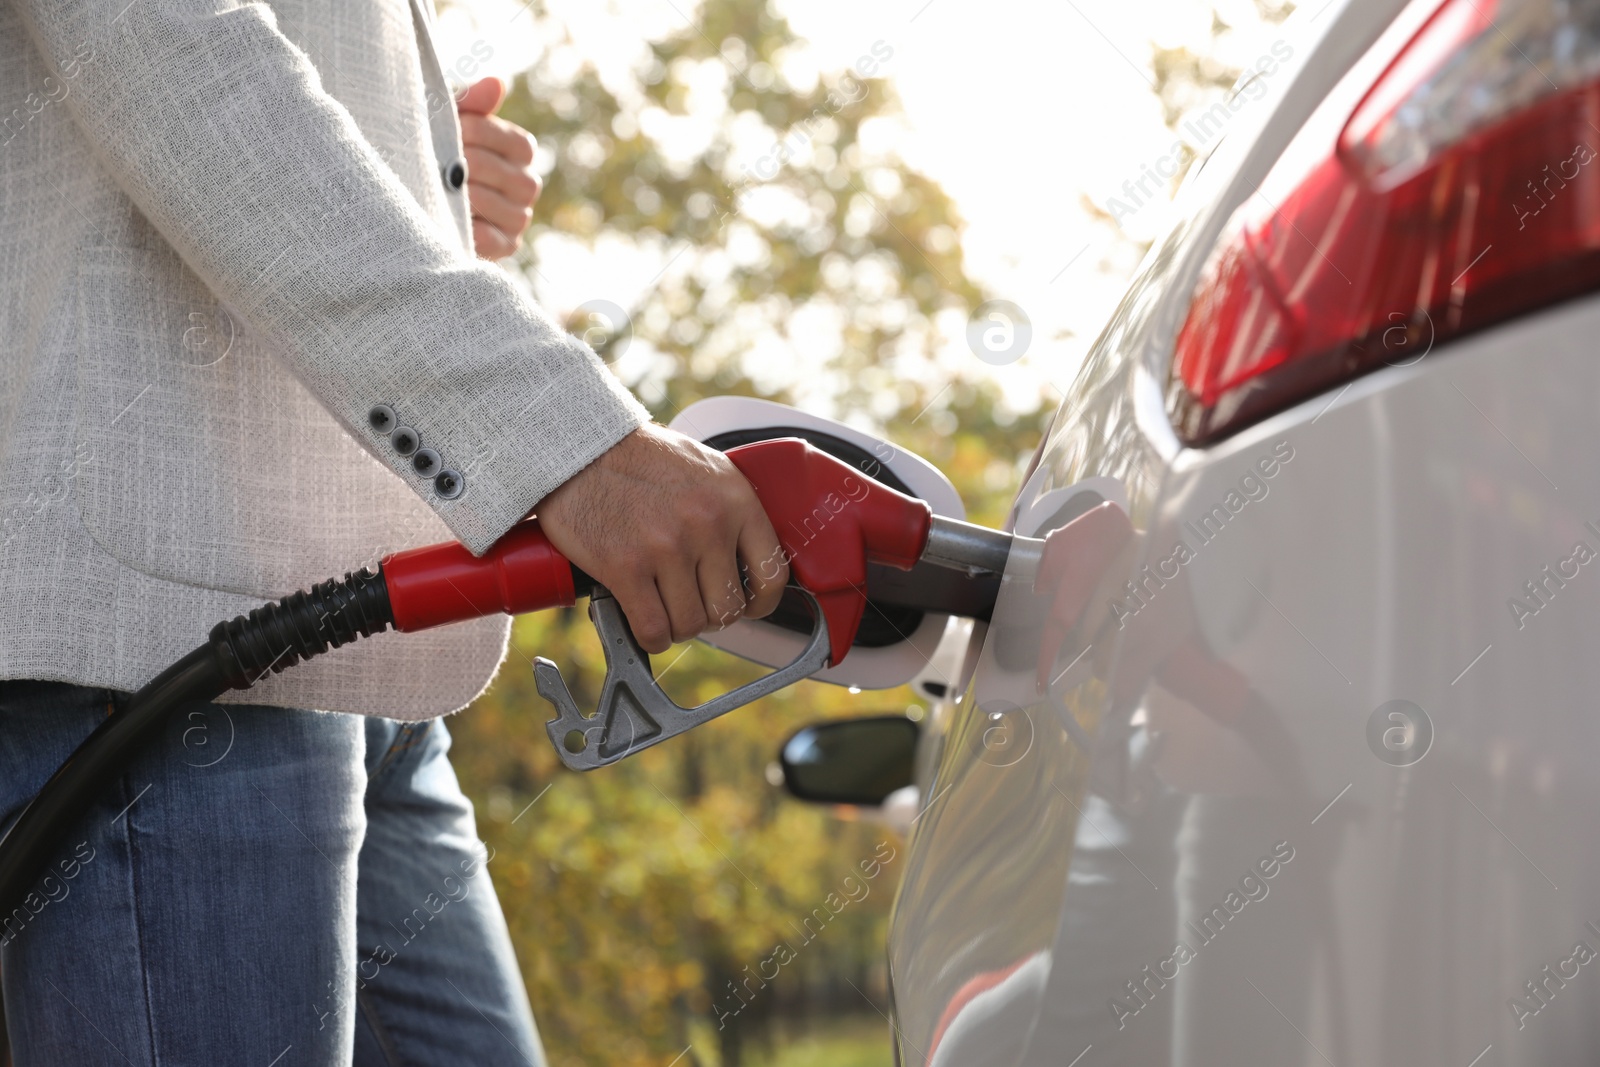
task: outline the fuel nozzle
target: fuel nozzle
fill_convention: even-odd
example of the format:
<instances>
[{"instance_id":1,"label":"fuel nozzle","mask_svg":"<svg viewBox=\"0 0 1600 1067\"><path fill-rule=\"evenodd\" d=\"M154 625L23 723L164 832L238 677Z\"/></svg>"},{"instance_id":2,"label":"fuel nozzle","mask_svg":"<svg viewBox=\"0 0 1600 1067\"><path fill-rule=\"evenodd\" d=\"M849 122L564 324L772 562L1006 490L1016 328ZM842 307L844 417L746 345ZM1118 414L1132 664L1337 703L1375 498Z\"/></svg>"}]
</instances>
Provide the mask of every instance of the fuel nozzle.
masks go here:
<instances>
[{"instance_id":1,"label":"fuel nozzle","mask_svg":"<svg viewBox=\"0 0 1600 1067\"><path fill-rule=\"evenodd\" d=\"M580 711L557 665L544 657L535 661L536 687L558 712L546 730L566 765L583 770L609 764L842 662L853 644L869 599L869 564L905 571L928 566L972 574L1002 574L1017 540L1008 534L932 514L927 503L893 489L802 440L787 437L731 448L726 454L752 486L771 521L781 547L781 560L744 561L747 567L776 569L785 563L813 618L810 636L801 652L787 665L695 708L681 708L654 682L648 654L640 648L611 593L565 561L532 519L517 526L480 558L455 543L396 553L382 563L396 629L408 632L497 613L516 614L572 604L585 595L608 665L596 711Z\"/></svg>"}]
</instances>

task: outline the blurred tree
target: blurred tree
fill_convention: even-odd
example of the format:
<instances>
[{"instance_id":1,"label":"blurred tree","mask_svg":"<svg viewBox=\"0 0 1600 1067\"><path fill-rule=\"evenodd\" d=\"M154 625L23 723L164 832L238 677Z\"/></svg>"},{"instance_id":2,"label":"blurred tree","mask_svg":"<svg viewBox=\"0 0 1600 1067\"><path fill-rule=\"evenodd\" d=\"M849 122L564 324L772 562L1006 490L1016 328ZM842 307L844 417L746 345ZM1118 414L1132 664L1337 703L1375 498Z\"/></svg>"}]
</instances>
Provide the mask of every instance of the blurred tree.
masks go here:
<instances>
[{"instance_id":1,"label":"blurred tree","mask_svg":"<svg viewBox=\"0 0 1600 1067\"><path fill-rule=\"evenodd\" d=\"M1177 136L1176 169L1167 182L1168 196L1176 195L1201 153L1220 145L1221 137L1195 144L1195 131L1220 132L1216 124L1203 117L1245 89L1242 68L1221 58L1223 40L1239 32L1213 7L1208 45L1197 50L1186 45L1166 46L1154 41L1150 43L1151 86L1160 106L1164 125ZM1147 231L1132 232L1122 224L1127 215L1107 208L1082 191L1076 200L1081 211L1106 227L1118 244L1133 251L1132 262L1142 259L1154 241ZM1264 26L1280 25L1296 8L1294 0L1251 0L1245 22L1249 23L1246 33L1252 33ZM1246 14L1235 7L1235 15Z\"/></svg>"},{"instance_id":2,"label":"blurred tree","mask_svg":"<svg viewBox=\"0 0 1600 1067\"><path fill-rule=\"evenodd\" d=\"M553 165L527 255L534 290L543 288L535 264L542 237L552 232L589 242L621 238L658 251L665 264L660 278L632 309L632 358L622 355L616 369L665 415L709 392L802 393L845 412L860 411L879 421L904 408L919 410L932 397L918 391L935 381L926 362L939 342L936 317L963 318L984 297L964 272L956 210L935 183L864 144L863 131L893 113L895 104L883 80L864 76L894 56L888 41L865 42L855 69L796 87L785 77L806 48L772 7L747 0L707 0L680 34L655 42L629 84L609 86L559 46L520 80L503 113L537 131ZM696 142L692 156L681 155L684 140Z\"/></svg>"},{"instance_id":3,"label":"blurred tree","mask_svg":"<svg viewBox=\"0 0 1600 1067\"><path fill-rule=\"evenodd\" d=\"M864 145L863 130L895 111L887 86L869 75L893 48L881 40L865 46L857 72L789 82L804 46L773 8L744 0L706 0L680 32L654 42L627 79L603 78L569 44L557 44L518 80L503 114L536 132L551 167L522 269L536 293L545 289L538 258L551 241L622 242L659 252L664 271L632 308L628 331L596 334L583 311L568 326L590 337L663 421L703 395L736 393L794 400L845 415L930 458L951 476L978 520L998 522L1040 434L1045 411L1010 412L975 359L971 379L935 367L935 353L984 295L965 274L954 207L934 182ZM871 824L845 823L780 796L765 777L781 738L814 718L906 709L910 690L864 695L807 682L624 763L583 777L565 772L549 748L528 662L539 654L561 663L580 703L596 700L603 662L587 618L571 610L518 620L511 655L489 692L452 723L460 778L479 805L481 831L495 855L490 863L553 1065L715 1064L736 1067L767 1037L774 1016L874 1011L868 995L882 999L884 917L903 861L904 843ZM658 659L657 671L680 704L699 703L758 672L704 646L684 646ZM675 134L692 118L703 132L694 151L680 151Z\"/></svg>"},{"instance_id":4,"label":"blurred tree","mask_svg":"<svg viewBox=\"0 0 1600 1067\"><path fill-rule=\"evenodd\" d=\"M1213 8L1211 30L1211 48L1199 53L1186 47L1167 48L1152 43L1151 64L1155 93L1161 105L1165 124L1177 134L1181 120L1239 92L1242 69L1217 59L1215 45L1219 39L1235 30ZM1292 0L1253 0L1254 9L1261 22L1270 25L1281 24L1296 8ZM1178 189L1197 156L1185 141L1185 152L1177 173L1170 181L1170 190Z\"/></svg>"}]
</instances>

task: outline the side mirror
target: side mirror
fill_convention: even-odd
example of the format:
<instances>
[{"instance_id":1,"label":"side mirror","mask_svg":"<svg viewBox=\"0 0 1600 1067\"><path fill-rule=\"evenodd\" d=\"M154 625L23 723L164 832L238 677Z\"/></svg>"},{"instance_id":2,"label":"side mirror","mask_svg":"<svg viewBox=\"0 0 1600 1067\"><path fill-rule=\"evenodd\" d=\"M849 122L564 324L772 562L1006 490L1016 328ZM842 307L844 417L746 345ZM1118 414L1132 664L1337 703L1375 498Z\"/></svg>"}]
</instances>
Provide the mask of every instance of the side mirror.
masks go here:
<instances>
[{"instance_id":1,"label":"side mirror","mask_svg":"<svg viewBox=\"0 0 1600 1067\"><path fill-rule=\"evenodd\" d=\"M877 807L891 794L914 783L914 761L920 726L904 716L890 715L823 722L802 728L785 742L778 755L786 790L799 799L825 803Z\"/></svg>"}]
</instances>

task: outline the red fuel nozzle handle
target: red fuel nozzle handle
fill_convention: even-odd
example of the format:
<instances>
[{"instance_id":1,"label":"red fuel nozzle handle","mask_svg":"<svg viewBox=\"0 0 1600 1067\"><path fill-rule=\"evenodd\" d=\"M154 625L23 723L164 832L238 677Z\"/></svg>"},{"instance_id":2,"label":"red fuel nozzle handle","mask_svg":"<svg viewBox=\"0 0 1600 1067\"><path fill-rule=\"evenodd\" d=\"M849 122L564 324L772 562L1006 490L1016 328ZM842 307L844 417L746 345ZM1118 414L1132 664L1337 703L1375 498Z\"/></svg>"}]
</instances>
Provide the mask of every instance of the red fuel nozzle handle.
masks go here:
<instances>
[{"instance_id":1,"label":"red fuel nozzle handle","mask_svg":"<svg viewBox=\"0 0 1600 1067\"><path fill-rule=\"evenodd\" d=\"M866 603L867 562L909 569L919 560L927 543L932 515L926 503L895 491L800 439L777 439L734 448L726 454L753 487L777 533L783 559L745 561L746 566L771 575L787 561L792 579L815 596L829 626L830 666L840 663L853 643ZM408 632L495 614L519 614L572 604L593 585L552 546L534 519L516 526L479 558L456 542L400 552L384 559L382 569L397 631Z\"/></svg>"},{"instance_id":2,"label":"red fuel nozzle handle","mask_svg":"<svg viewBox=\"0 0 1600 1067\"><path fill-rule=\"evenodd\" d=\"M482 556L475 556L457 541L400 552L383 559L382 568L396 630L407 633L495 614L514 615L573 605L579 593L588 596L592 582L585 584L565 557L553 547L535 519L515 525Z\"/></svg>"},{"instance_id":3,"label":"red fuel nozzle handle","mask_svg":"<svg viewBox=\"0 0 1600 1067\"><path fill-rule=\"evenodd\" d=\"M815 596L829 627L830 666L838 666L852 645L867 602L867 563L872 562L908 571L919 561L928 542L933 513L925 502L896 491L800 439L788 438L755 443L727 451L728 457L752 485L777 534L792 580ZM756 561L752 566L771 566L771 561Z\"/></svg>"}]
</instances>

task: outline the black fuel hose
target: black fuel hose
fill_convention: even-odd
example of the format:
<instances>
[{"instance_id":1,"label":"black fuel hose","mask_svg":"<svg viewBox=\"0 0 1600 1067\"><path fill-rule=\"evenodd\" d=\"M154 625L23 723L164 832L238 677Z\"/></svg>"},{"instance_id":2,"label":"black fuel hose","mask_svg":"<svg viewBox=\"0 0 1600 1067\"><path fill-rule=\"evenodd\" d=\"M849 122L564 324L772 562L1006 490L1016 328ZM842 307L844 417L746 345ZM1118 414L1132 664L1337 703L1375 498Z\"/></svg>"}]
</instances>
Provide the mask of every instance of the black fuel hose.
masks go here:
<instances>
[{"instance_id":1,"label":"black fuel hose","mask_svg":"<svg viewBox=\"0 0 1600 1067\"><path fill-rule=\"evenodd\" d=\"M349 573L217 625L206 643L183 657L117 707L52 775L0 840L0 923L21 907L30 891L89 808L139 751L162 733L172 713L187 705L211 701L230 689L246 689L257 680L352 641L386 630L393 621L387 589L380 570Z\"/></svg>"}]
</instances>

